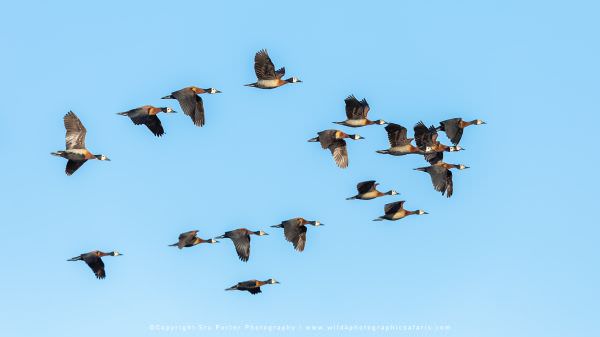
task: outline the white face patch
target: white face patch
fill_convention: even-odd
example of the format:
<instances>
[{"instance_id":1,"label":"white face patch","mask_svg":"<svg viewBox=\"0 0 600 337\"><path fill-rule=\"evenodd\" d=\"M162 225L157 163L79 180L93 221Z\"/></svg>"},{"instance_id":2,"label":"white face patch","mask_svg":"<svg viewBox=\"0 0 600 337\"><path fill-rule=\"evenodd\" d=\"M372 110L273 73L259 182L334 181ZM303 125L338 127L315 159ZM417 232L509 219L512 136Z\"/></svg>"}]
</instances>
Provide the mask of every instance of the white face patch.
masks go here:
<instances>
[{"instance_id":1,"label":"white face patch","mask_svg":"<svg viewBox=\"0 0 600 337\"><path fill-rule=\"evenodd\" d=\"M392 190L391 194L393 195L397 195L399 193L397 192L393 190Z\"/></svg>"},{"instance_id":2,"label":"white face patch","mask_svg":"<svg viewBox=\"0 0 600 337\"><path fill-rule=\"evenodd\" d=\"M173 111L173 109L169 107L167 107L166 112L169 113Z\"/></svg>"}]
</instances>

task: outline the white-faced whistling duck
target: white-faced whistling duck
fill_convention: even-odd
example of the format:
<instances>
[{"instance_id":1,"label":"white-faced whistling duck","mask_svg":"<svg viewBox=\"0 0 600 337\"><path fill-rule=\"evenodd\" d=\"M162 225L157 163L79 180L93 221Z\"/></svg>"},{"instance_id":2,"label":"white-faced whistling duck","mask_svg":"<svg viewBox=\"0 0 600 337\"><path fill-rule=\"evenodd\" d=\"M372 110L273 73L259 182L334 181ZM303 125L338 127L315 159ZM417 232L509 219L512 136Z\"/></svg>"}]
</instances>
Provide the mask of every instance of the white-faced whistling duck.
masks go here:
<instances>
[{"instance_id":1,"label":"white-faced whistling duck","mask_svg":"<svg viewBox=\"0 0 600 337\"><path fill-rule=\"evenodd\" d=\"M364 181L357 184L356 189L357 187L358 194L352 197L347 198L346 200L360 199L361 200L370 200L379 197L387 195L395 195L400 194L393 190L384 193L377 190L376 187L380 184L373 180L369 181Z\"/></svg>"},{"instance_id":2,"label":"white-faced whistling duck","mask_svg":"<svg viewBox=\"0 0 600 337\"><path fill-rule=\"evenodd\" d=\"M453 144L457 146L460 141L463 133L464 128L471 125L478 125L487 124L483 121L478 119L467 122L460 118L453 118L440 122L440 126L436 130L444 131Z\"/></svg>"},{"instance_id":3,"label":"white-faced whistling duck","mask_svg":"<svg viewBox=\"0 0 600 337\"><path fill-rule=\"evenodd\" d=\"M197 95L204 94L211 94L222 93L218 90L213 88L204 89L193 86L190 86L177 91L170 93L172 94L161 98L164 99L176 99L179 103L184 113L190 117L195 125L201 127L205 124L205 113L202 98Z\"/></svg>"},{"instance_id":4,"label":"white-faced whistling duck","mask_svg":"<svg viewBox=\"0 0 600 337\"><path fill-rule=\"evenodd\" d=\"M62 157L68 160L65 171L66 175L71 175L78 169L88 160L95 159L105 161L111 161L107 157L101 154L95 155L86 149L85 145L86 129L76 115L71 111L64 116L64 124L66 131L66 151L51 152L52 155Z\"/></svg>"},{"instance_id":5,"label":"white-faced whistling duck","mask_svg":"<svg viewBox=\"0 0 600 337\"><path fill-rule=\"evenodd\" d=\"M360 101L353 95L349 95L345 100L345 108L347 120L340 122L334 122L334 123L350 127L359 127L369 125L376 124L380 125L387 124L384 120L379 119L374 121L368 119L367 116L370 110L370 108L367 102L364 98Z\"/></svg>"},{"instance_id":6,"label":"white-faced whistling duck","mask_svg":"<svg viewBox=\"0 0 600 337\"><path fill-rule=\"evenodd\" d=\"M233 290L247 291L254 295L262 292L260 288L262 286L268 284L277 284L281 283L279 282L274 279L269 279L265 281L251 280L243 282L239 282L239 283L229 288L225 289L226 291Z\"/></svg>"},{"instance_id":7,"label":"white-faced whistling duck","mask_svg":"<svg viewBox=\"0 0 600 337\"><path fill-rule=\"evenodd\" d=\"M91 268L95 275L99 279L105 279L106 275L103 262L101 257L106 256L118 256L123 255L116 251L114 251L107 253L100 251L96 250L91 252L82 254L78 256L72 258L66 261L83 261Z\"/></svg>"},{"instance_id":8,"label":"white-faced whistling duck","mask_svg":"<svg viewBox=\"0 0 600 337\"><path fill-rule=\"evenodd\" d=\"M415 214L417 215L428 214L428 213L422 210L410 211L403 209L403 205L405 201L400 201L396 202L390 203L384 205L384 215L372 221L378 221L389 220L393 221L401 219L407 216Z\"/></svg>"},{"instance_id":9,"label":"white-faced whistling duck","mask_svg":"<svg viewBox=\"0 0 600 337\"><path fill-rule=\"evenodd\" d=\"M236 250L238 256L241 261L247 262L249 258L250 254L250 235L254 235L263 236L268 234L261 230L259 231L251 231L245 228L241 228L234 230L225 232L225 234L215 238L217 239L228 238L232 240Z\"/></svg>"},{"instance_id":10,"label":"white-faced whistling duck","mask_svg":"<svg viewBox=\"0 0 600 337\"><path fill-rule=\"evenodd\" d=\"M255 54L254 67L256 76L258 80L257 82L244 85L247 86L263 89L273 89L289 83L294 83L303 82L298 79L299 78L293 77L283 80L281 79L285 74L285 67L276 70L266 50L264 49Z\"/></svg>"},{"instance_id":11,"label":"white-faced whistling duck","mask_svg":"<svg viewBox=\"0 0 600 337\"><path fill-rule=\"evenodd\" d=\"M169 107L155 107L148 105L140 107L124 112L117 113L118 115L127 116L130 118L135 125L146 125L151 132L156 136L160 137L165 133L160 120L157 115L157 114L161 112L166 113L176 113L173 109Z\"/></svg>"},{"instance_id":12,"label":"white-faced whistling duck","mask_svg":"<svg viewBox=\"0 0 600 337\"><path fill-rule=\"evenodd\" d=\"M464 150L465 149L458 145L454 146L448 146L441 143L437 141L438 135L436 128L433 126L428 127L421 121L414 126L414 131L415 141L418 148L425 152L425 160L430 161L434 156L435 158L437 152L452 152Z\"/></svg>"},{"instance_id":13,"label":"white-faced whistling duck","mask_svg":"<svg viewBox=\"0 0 600 337\"><path fill-rule=\"evenodd\" d=\"M416 170L429 173L435 190L440 192L448 197L448 198L452 196L453 192L453 188L452 173L449 169L456 169L461 170L470 168L462 164L449 164L442 161L443 157L443 152L439 152L435 157L429 159L429 161L432 165L428 167L423 167L414 169Z\"/></svg>"},{"instance_id":14,"label":"white-faced whistling duck","mask_svg":"<svg viewBox=\"0 0 600 337\"><path fill-rule=\"evenodd\" d=\"M212 239L205 240L200 238L196 236L199 230L191 230L193 231L184 232L179 235L178 242L168 246L176 246L180 249L187 247L192 247L199 244L203 243L207 243L211 244L218 243L219 241Z\"/></svg>"},{"instance_id":15,"label":"white-faced whistling duck","mask_svg":"<svg viewBox=\"0 0 600 337\"><path fill-rule=\"evenodd\" d=\"M348 155L346 145L344 138L347 138L355 140L364 139L364 138L357 134L350 134L350 135L338 130L326 130L318 133L317 137L309 139L308 142L320 142L323 149L328 149L330 150L337 165L341 168L346 168L348 165Z\"/></svg>"},{"instance_id":16,"label":"white-faced whistling duck","mask_svg":"<svg viewBox=\"0 0 600 337\"><path fill-rule=\"evenodd\" d=\"M401 125L393 123L389 123L385 128L388 135L388 139L390 144L390 148L385 150L379 150L375 152L382 154L388 154L396 156L401 156L409 154L424 154L425 152L411 144L412 138L407 138L407 129Z\"/></svg>"},{"instance_id":17,"label":"white-faced whistling duck","mask_svg":"<svg viewBox=\"0 0 600 337\"><path fill-rule=\"evenodd\" d=\"M284 235L287 241L291 242L297 251L302 252L304 249L306 241L306 234L307 230L306 225L319 226L325 225L317 221L308 221L303 218L299 217L280 222L281 224L270 226L276 228L284 228Z\"/></svg>"}]
</instances>

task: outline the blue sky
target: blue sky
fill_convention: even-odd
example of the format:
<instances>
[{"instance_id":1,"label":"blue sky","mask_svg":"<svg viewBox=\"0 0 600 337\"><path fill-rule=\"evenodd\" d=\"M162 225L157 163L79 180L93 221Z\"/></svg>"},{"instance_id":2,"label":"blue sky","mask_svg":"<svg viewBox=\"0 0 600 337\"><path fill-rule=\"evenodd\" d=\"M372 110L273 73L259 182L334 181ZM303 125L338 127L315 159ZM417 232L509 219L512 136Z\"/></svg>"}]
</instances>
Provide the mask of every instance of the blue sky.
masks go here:
<instances>
[{"instance_id":1,"label":"blue sky","mask_svg":"<svg viewBox=\"0 0 600 337\"><path fill-rule=\"evenodd\" d=\"M261 1L237 3L185 1L79 2L13 1L3 5L0 33L3 48L0 54L2 106L0 113L4 162L0 169L3 188L0 252L0 332L8 336L122 336L259 335L252 332L154 332L149 326L271 324L309 325L368 324L451 326L447 332L395 333L408 336L557 336L598 334L598 227L593 218L599 184L594 172L599 163L594 146L599 119L598 5L591 1L494 1L302 2L288 3ZM432 189L428 176L411 169L425 164L422 158L381 156L375 150L387 148L386 132L378 125L357 130L367 139L349 144L350 168L338 170L328 152L305 140L343 120L343 99L351 93L369 100L372 116L411 127L421 119L430 125L451 117L482 118L488 125L467 129L461 143L467 151L446 156L447 161L472 167L454 174L455 194L448 200ZM225 93L204 97L207 125L197 129L184 114L160 116L167 135L160 139L115 113L147 104L180 107L159 98L187 85L218 88ZM112 162L89 162L69 178L63 173L65 161L48 154L64 147L63 114L74 110L88 129L87 148L110 157ZM272 235L253 239L250 262L239 262L230 241L181 251L168 247L182 231L199 228L201 237L211 237L241 226L268 231ZM253 54L267 47L274 62L305 82L268 91L241 86L254 81ZM327 226L309 229L306 250L299 254L272 225L295 216L321 220ZM95 249L121 251L125 256L105 259L108 279L98 281L84 264L64 261L71 257ZM347 201L358 181L376 179L384 190L394 188L402 195L369 201ZM382 213L384 203L403 199L408 209L425 209L431 214L392 222L371 222ZM238 281L273 277L282 284L266 287L260 295L222 291ZM351 336L374 335L354 331Z\"/></svg>"}]
</instances>

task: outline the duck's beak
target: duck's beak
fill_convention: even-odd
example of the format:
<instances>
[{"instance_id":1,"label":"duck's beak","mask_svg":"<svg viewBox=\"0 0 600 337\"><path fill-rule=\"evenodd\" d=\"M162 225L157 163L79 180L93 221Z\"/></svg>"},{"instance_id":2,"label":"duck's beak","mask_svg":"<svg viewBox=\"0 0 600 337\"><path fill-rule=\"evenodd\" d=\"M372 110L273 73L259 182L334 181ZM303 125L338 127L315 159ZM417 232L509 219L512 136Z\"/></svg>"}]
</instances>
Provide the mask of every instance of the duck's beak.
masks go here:
<instances>
[{"instance_id":1,"label":"duck's beak","mask_svg":"<svg viewBox=\"0 0 600 337\"><path fill-rule=\"evenodd\" d=\"M222 93L222 91L218 90L217 89L215 93Z\"/></svg>"}]
</instances>

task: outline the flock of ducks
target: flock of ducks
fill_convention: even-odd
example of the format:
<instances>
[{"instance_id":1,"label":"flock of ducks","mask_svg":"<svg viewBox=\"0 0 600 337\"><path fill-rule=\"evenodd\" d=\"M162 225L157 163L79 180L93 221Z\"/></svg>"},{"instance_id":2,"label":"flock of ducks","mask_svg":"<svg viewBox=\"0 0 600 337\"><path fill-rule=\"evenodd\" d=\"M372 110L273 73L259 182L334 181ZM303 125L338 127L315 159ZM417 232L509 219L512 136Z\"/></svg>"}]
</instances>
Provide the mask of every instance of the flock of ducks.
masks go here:
<instances>
[{"instance_id":1,"label":"flock of ducks","mask_svg":"<svg viewBox=\"0 0 600 337\"><path fill-rule=\"evenodd\" d=\"M346 120L333 123L347 127L356 128L371 125L384 125L391 148L377 151L377 153L398 156L414 154L423 156L430 165L414 169L429 174L435 190L448 197L453 195L452 169L464 170L468 167L462 164L448 164L443 161L443 152L454 152L464 150L459 144L465 128L471 125L486 124L481 120L465 121L459 117L440 122L438 126L427 126L421 121L414 126L414 138L407 138L407 129L399 124L389 123L381 119L371 121L368 117L370 107L366 99L359 100L352 94L345 99ZM86 129L76 115L71 110L64 117L66 149L50 153L67 159L65 173L70 176L89 160L109 161L109 158L101 154L94 154L87 149L85 143ZM177 243L169 245L180 249L188 248L201 244L214 244L220 242L215 239L231 239L240 260L244 262L249 261L251 236L264 236L269 234L261 230L254 231L244 228L237 228L214 238L204 239L198 237L198 229L179 234ZM288 84L303 82L294 76L284 80L285 67L276 70L266 50L262 49L255 54L254 67L257 81L246 86L263 89L273 89ZM205 113L202 94L216 94L222 92L213 88L204 89L194 86L189 86L161 98L177 100L184 113L191 118L194 125L201 127L205 125ZM349 163L346 139L359 140L364 138L357 134L349 134L340 130L330 129L319 132L307 141L320 143L322 149L329 149L337 166L341 168L347 168ZM157 114L161 113L168 114L177 112L169 107L157 107L146 105L117 114L129 117L135 125L144 125L158 138L166 133ZM323 226L319 221L299 217L283 221L272 228L282 228L285 239L300 253L305 249L307 226ZM99 280L106 277L105 267L101 257L123 255L116 251L106 253L96 250L72 258L67 261L84 261ZM359 182L356 187L358 193L346 200L371 200L379 197L399 195L394 189L384 192L377 190L378 183L374 180ZM405 210L403 200L384 205L384 214L372 221L398 220L410 215L429 214L422 210ZM224 290L248 291L252 294L260 293L263 285L280 283L272 278L264 281L254 280L241 282ZM453 145L449 146L438 141L438 131L443 131ZM414 139L416 145L411 144Z\"/></svg>"}]
</instances>

